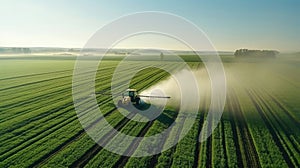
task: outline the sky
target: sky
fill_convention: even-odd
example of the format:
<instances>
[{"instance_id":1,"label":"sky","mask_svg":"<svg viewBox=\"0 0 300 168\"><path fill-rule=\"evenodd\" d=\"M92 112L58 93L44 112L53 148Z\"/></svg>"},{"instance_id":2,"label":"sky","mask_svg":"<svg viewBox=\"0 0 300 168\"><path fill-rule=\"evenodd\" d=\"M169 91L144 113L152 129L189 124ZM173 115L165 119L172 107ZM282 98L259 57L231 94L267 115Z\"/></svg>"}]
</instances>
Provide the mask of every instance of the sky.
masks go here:
<instances>
[{"instance_id":1,"label":"sky","mask_svg":"<svg viewBox=\"0 0 300 168\"><path fill-rule=\"evenodd\" d=\"M240 48L259 49L275 49L281 51L300 51L300 9L300 1L296 0L253 0L249 1L237 0L211 0L203 1L199 0L175 1L170 0L156 1L124 0L120 1L109 0L54 0L50 1L36 0L26 0L22 1L12 0L4 0L0 2L0 46L9 47L55 47L82 48L91 36L103 26L122 16L137 12L150 11L161 11L175 14L185 18L193 23L203 30L218 51L233 51ZM146 45L156 47L157 42L142 44L131 39L130 46L125 44L120 47L125 47L142 48ZM168 48L173 49L178 49L178 45L174 43L173 47L169 44Z\"/></svg>"}]
</instances>

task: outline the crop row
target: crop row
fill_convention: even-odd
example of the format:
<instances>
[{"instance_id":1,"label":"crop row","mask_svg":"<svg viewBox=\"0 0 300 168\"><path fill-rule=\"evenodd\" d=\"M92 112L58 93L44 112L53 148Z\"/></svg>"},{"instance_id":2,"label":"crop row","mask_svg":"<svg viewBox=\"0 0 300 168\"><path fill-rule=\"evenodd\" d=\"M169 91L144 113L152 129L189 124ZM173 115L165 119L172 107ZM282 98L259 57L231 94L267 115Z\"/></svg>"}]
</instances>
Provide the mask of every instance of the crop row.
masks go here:
<instances>
[{"instance_id":1,"label":"crop row","mask_svg":"<svg viewBox=\"0 0 300 168\"><path fill-rule=\"evenodd\" d=\"M54 106L58 106L60 105L54 104ZM62 108L66 108L64 106L60 106ZM12 152L13 154L13 150L9 150ZM18 131L21 132L22 132L22 130ZM72 107L69 105L68 105L68 106ZM25 123L24 126L26 125ZM8 127L3 127L6 128ZM8 154L10 153L5 153ZM67 108L66 109L67 111ZM53 119L53 121L54 121L54 120Z\"/></svg>"},{"instance_id":2,"label":"crop row","mask_svg":"<svg viewBox=\"0 0 300 168\"><path fill-rule=\"evenodd\" d=\"M158 78L157 80L159 80ZM148 80L148 82L149 82L149 81ZM151 83L151 82L150 81L150 83Z\"/></svg>"},{"instance_id":3,"label":"crop row","mask_svg":"<svg viewBox=\"0 0 300 168\"><path fill-rule=\"evenodd\" d=\"M153 152L179 140L183 124L193 121L188 118L177 118L177 110L168 106L156 120L144 123L130 120L126 117L137 117L134 112L126 112L127 116L122 115L113 104L111 96L96 95L99 108L104 116L89 113L96 108L90 103L93 97L82 97L76 106L85 108L84 112L76 114L71 97L71 69L53 72L18 76L0 79L1 94L8 95L0 98L0 167L18 166L29 167L124 167L147 167L151 166L164 167L245 167L251 166L258 167L300 167L300 150L299 121L291 106L287 105L277 94L273 94L272 89L257 87L256 81L243 86L230 85L243 79L241 75L237 75L232 79L228 89L226 106L221 120L211 136L204 142L198 142L200 131L205 128L203 135L207 134L212 125L210 121L204 128L206 120L211 120L206 113L210 100L208 94L205 95L198 115L192 128L178 144L161 153L151 156L137 158L118 155L103 148L94 141L106 145L115 145L110 143L112 139L128 153L139 155L139 152ZM116 79L117 90L121 91L123 85L130 79L130 87L143 90L168 77L168 73L156 68L150 68L139 71L144 65L139 62L131 61L123 69L119 75L123 77ZM113 71L118 62L102 62L96 75L95 86L96 91L110 90ZM163 131L176 121L180 126L173 127L168 134L155 142L147 143L145 139L129 142L118 139L118 135L102 122L104 119L117 130L128 135L146 137L157 134ZM174 72L182 68L178 63L157 63L153 62L152 65L163 66L169 66ZM80 74L83 79L74 86L86 86L86 74ZM202 68L203 64L194 62L188 64L192 69ZM89 131L100 138L92 140L84 130ZM78 121L77 116L86 122L84 129ZM137 73L131 80L128 73ZM158 142L159 146L152 145Z\"/></svg>"},{"instance_id":4,"label":"crop row","mask_svg":"<svg viewBox=\"0 0 300 168\"><path fill-rule=\"evenodd\" d=\"M136 82L136 84L131 85L135 88L145 88L150 86L154 83L159 81L160 80L165 77L165 73L160 73L162 77L158 77L158 75L156 72L156 77L154 78L151 76L147 75L147 77L145 78L144 76L146 76L144 73L143 76L139 76L138 77L133 79L133 83ZM112 165L118 165L118 164L122 165L126 163L127 157L114 157L111 159L116 158L114 159L118 158L116 162L110 161L99 159L92 159L90 164L96 165L94 164L107 165L105 164ZM152 129L152 128L156 128L155 124L151 127L148 126L146 130L145 128L141 130L139 129L144 126L140 125L135 128L141 131L139 133L134 131L130 133L131 132L127 132L127 134L133 134L135 136L138 134L145 134L149 128ZM105 155L111 155L113 154L108 154L107 151L102 151L99 153L99 157L103 158L104 157L108 157ZM139 143L137 142L132 142L131 146L129 147L127 148L130 149L130 152L133 152L135 147L133 148L132 146L135 146ZM129 124L126 124L123 129L129 130L131 129L127 129L128 125ZM145 79L151 79L151 78L153 79L152 82L149 82ZM179 67L173 66L173 68L177 68ZM155 70L158 72L160 71ZM125 144L128 145L130 144ZM102 154L105 153L107 154ZM96 157L97 158L98 154Z\"/></svg>"},{"instance_id":5,"label":"crop row","mask_svg":"<svg viewBox=\"0 0 300 168\"><path fill-rule=\"evenodd\" d=\"M269 130L275 142L282 154L285 161L289 166L293 166L297 167L300 165L299 162L300 161L299 157L299 148L298 144L295 144L293 140L289 137L289 131L287 126L283 124L282 118L278 118L279 116L285 114L281 112L277 113L275 112L278 110L276 106L270 104L272 103L267 103L257 91L249 91L249 95L252 96L252 100L253 100L256 106L256 107ZM254 97L255 95L255 99L253 99Z\"/></svg>"}]
</instances>

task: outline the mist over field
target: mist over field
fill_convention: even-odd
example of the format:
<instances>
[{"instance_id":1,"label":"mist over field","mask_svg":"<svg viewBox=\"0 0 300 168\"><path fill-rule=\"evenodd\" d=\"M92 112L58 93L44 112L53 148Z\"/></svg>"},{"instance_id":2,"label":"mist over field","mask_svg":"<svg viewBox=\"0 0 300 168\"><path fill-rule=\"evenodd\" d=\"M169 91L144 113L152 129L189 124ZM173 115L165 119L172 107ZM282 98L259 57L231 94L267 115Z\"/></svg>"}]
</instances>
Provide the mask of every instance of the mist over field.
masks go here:
<instances>
[{"instance_id":1,"label":"mist over field","mask_svg":"<svg viewBox=\"0 0 300 168\"><path fill-rule=\"evenodd\" d=\"M210 90L209 79L206 71L203 67L199 69L192 69L190 72L188 69L184 69L177 72L166 79L161 81L147 89L141 92L142 95L155 95L160 94L160 96L168 96L172 97L167 101L167 106L169 106L175 108L179 108L180 106L182 94L188 93L185 89L189 88L191 83L196 82L197 88L198 89L193 91L195 92L199 95L200 99L206 95L204 93L208 92ZM152 103L150 104L158 105L158 106L162 104L163 105L165 104L164 100L162 100L155 98L146 98L145 101ZM191 73L195 76L195 81L186 80L185 77ZM184 80L182 88L180 86L177 80ZM190 95L189 100L191 100L195 97L191 96ZM193 104L189 104L186 106L193 106Z\"/></svg>"}]
</instances>

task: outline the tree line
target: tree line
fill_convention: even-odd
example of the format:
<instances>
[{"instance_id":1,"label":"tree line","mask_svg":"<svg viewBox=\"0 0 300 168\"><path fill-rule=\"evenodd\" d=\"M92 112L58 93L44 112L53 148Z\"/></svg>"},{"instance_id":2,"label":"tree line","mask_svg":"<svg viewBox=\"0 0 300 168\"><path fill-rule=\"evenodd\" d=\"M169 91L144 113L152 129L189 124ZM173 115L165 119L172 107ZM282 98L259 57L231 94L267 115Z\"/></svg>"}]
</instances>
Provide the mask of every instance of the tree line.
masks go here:
<instances>
[{"instance_id":1,"label":"tree line","mask_svg":"<svg viewBox=\"0 0 300 168\"><path fill-rule=\"evenodd\" d=\"M274 50L255 50L243 49L239 49L235 51L234 56L236 57L243 58L247 57L262 58L275 58L279 53L278 51Z\"/></svg>"},{"instance_id":2,"label":"tree line","mask_svg":"<svg viewBox=\"0 0 300 168\"><path fill-rule=\"evenodd\" d=\"M31 52L30 48L23 48L13 47L11 48L5 47L1 48L0 47L0 52L3 53L31 53Z\"/></svg>"}]
</instances>

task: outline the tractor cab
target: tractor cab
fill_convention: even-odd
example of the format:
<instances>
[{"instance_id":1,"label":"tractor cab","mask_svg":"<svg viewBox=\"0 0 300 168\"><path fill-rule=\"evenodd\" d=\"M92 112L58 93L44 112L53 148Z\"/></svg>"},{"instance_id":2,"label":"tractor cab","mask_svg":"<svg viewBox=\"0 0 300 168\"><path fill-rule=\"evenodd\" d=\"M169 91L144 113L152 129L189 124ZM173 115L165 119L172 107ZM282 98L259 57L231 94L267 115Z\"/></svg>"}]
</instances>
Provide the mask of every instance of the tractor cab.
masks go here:
<instances>
[{"instance_id":1,"label":"tractor cab","mask_svg":"<svg viewBox=\"0 0 300 168\"><path fill-rule=\"evenodd\" d=\"M138 96L137 91L136 89L127 89L122 95L123 98L122 103L123 104L129 104L127 103L131 102L135 104L139 105L140 101L140 97Z\"/></svg>"},{"instance_id":2,"label":"tractor cab","mask_svg":"<svg viewBox=\"0 0 300 168\"><path fill-rule=\"evenodd\" d=\"M122 94L123 98L128 97L130 98L131 102L134 102L137 95L137 93L136 89L128 89Z\"/></svg>"}]
</instances>

